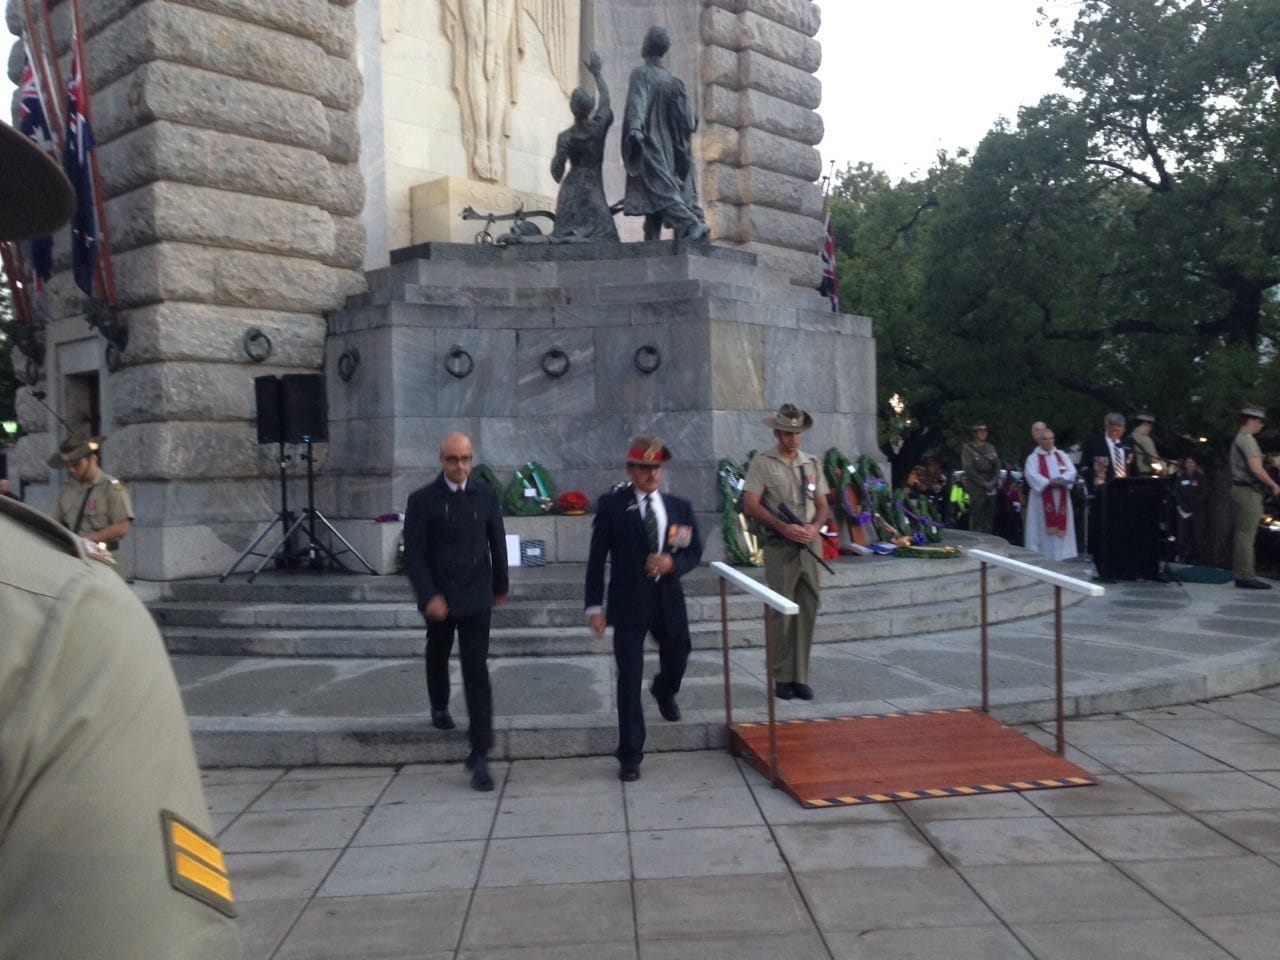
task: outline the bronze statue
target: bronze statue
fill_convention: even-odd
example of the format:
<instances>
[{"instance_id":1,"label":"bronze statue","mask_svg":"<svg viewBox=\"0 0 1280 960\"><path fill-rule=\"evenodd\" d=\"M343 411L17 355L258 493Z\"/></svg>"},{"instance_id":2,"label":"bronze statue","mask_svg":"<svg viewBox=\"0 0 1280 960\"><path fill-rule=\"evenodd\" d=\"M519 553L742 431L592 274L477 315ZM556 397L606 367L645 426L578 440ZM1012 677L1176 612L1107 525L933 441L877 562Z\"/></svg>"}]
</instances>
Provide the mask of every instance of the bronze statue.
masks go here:
<instances>
[{"instance_id":1,"label":"bronze statue","mask_svg":"<svg viewBox=\"0 0 1280 960\"><path fill-rule=\"evenodd\" d=\"M594 51L585 64L594 79L599 95L598 102L585 87L577 87L571 95L570 107L574 117L573 126L559 134L551 169L552 177L561 184L557 202L553 238L558 239L619 241L619 237L611 209L604 192L602 173L605 139L614 119L608 88L601 71L601 58ZM566 162L571 166L565 176Z\"/></svg>"},{"instance_id":2,"label":"bronze statue","mask_svg":"<svg viewBox=\"0 0 1280 960\"><path fill-rule=\"evenodd\" d=\"M668 71L662 61L671 44L668 30L655 25L647 30L641 51L645 64L634 69L630 77L624 119L622 154L627 176L623 212L631 216L644 216L644 239L657 240L663 225L670 227L678 239L707 240L710 232L696 195L691 137L697 126L697 116L683 82Z\"/></svg>"}]
</instances>

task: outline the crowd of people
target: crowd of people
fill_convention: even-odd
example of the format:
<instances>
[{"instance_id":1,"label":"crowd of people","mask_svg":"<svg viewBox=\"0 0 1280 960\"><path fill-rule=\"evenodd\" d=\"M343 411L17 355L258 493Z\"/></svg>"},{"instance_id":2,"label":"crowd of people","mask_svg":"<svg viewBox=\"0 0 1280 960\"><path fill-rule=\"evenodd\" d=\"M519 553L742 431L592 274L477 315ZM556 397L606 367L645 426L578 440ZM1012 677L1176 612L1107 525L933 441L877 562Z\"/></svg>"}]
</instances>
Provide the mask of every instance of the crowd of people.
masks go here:
<instances>
[{"instance_id":1,"label":"crowd of people","mask_svg":"<svg viewBox=\"0 0 1280 960\"><path fill-rule=\"evenodd\" d=\"M1053 428L1040 420L1030 426L1031 448L1025 455L1002 455L993 443L987 422L974 422L971 437L960 449L960 469L949 476L937 456L929 456L910 470L903 485L913 494L931 499L949 526L998 535L1056 561L1104 551L1107 539L1103 502L1114 481L1136 479L1161 480L1150 486L1159 524L1152 534L1160 560L1194 564L1210 562L1211 479L1206 473L1203 457L1193 453L1177 458L1162 457L1153 434L1156 421L1151 413L1141 410L1130 419L1115 411L1105 415L1101 430L1070 450L1059 449ZM1255 437L1265 424L1265 411L1249 405L1240 411L1240 429L1232 445L1228 465L1231 483L1232 553L1233 580L1242 589L1266 589L1269 585L1255 575L1254 544L1266 497L1280 493L1274 469L1267 470Z\"/></svg>"}]
</instances>

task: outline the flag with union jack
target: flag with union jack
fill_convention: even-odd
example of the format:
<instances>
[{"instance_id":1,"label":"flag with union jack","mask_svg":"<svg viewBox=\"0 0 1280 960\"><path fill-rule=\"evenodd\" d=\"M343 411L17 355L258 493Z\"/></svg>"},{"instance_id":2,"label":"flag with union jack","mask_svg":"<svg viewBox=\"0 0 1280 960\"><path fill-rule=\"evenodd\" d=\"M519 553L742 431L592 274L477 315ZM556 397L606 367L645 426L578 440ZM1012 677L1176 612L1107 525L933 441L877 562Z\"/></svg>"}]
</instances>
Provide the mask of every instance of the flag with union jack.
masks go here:
<instances>
[{"instance_id":1,"label":"flag with union jack","mask_svg":"<svg viewBox=\"0 0 1280 960\"><path fill-rule=\"evenodd\" d=\"M836 250L833 219L829 212L826 218L825 234L820 254L823 271L823 277L818 289L820 294L829 298L833 312L839 312L838 284L836 270Z\"/></svg>"},{"instance_id":2,"label":"flag with union jack","mask_svg":"<svg viewBox=\"0 0 1280 960\"><path fill-rule=\"evenodd\" d=\"M40 90L40 83L29 48L24 41L24 59L20 87L19 130L34 142L52 159L56 159L53 140ZM31 256L36 288L40 290L53 273L53 240L51 235L31 240Z\"/></svg>"},{"instance_id":3,"label":"flag with union jack","mask_svg":"<svg viewBox=\"0 0 1280 960\"><path fill-rule=\"evenodd\" d=\"M83 67L80 57L80 49L77 39L73 36L71 73L67 94L67 126L63 165L66 174L75 190L77 200L75 213L72 223L72 263L76 285L87 294L92 296L98 244L94 194L90 155L95 143L92 130L84 111Z\"/></svg>"}]
</instances>

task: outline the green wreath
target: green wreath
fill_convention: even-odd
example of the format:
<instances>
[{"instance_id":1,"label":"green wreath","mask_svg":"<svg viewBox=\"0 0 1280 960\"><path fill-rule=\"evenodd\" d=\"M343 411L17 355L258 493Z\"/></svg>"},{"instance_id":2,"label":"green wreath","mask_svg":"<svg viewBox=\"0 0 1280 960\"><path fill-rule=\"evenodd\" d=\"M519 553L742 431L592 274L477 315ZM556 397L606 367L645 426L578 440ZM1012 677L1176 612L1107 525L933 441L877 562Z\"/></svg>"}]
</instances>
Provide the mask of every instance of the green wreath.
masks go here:
<instances>
[{"instance_id":1,"label":"green wreath","mask_svg":"<svg viewBox=\"0 0 1280 960\"><path fill-rule=\"evenodd\" d=\"M494 470L488 465L483 463L476 466L473 470L471 476L485 482L497 495L501 492L503 488Z\"/></svg>"},{"instance_id":2,"label":"green wreath","mask_svg":"<svg viewBox=\"0 0 1280 960\"><path fill-rule=\"evenodd\" d=\"M516 471L512 479L505 489L503 496L503 503L509 513L516 516L536 516L549 512L554 505L556 497L555 488L542 466L535 461L530 461Z\"/></svg>"},{"instance_id":3,"label":"green wreath","mask_svg":"<svg viewBox=\"0 0 1280 960\"><path fill-rule=\"evenodd\" d=\"M723 498L722 523L721 530L726 552L732 564L739 566L762 566L763 558L758 545L753 545L754 537L749 531L746 519L742 513L741 494L745 480L745 469L729 458L723 458L717 465L718 486Z\"/></svg>"}]
</instances>

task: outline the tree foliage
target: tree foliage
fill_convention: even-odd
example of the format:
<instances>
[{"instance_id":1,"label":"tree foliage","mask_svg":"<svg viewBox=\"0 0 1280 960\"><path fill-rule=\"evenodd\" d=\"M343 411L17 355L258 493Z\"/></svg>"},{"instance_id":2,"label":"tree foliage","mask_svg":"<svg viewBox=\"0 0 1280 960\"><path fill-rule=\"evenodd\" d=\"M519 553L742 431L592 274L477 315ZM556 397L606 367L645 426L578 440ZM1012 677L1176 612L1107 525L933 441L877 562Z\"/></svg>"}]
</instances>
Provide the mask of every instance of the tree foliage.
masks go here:
<instances>
[{"instance_id":1,"label":"tree foliage","mask_svg":"<svg viewBox=\"0 0 1280 960\"><path fill-rule=\"evenodd\" d=\"M893 184L866 164L845 169L832 194L846 307L875 318L883 419L889 420L888 396L905 395L912 417L903 457L965 439L974 418L990 420L1010 457L1029 446L1028 423L1047 419L1068 444L1097 429L1104 411L1151 409L1167 449L1195 436L1230 438L1236 407L1275 396L1280 374L1276 359L1280 244L1280 3L1275 0L1083 0L1071 25L1054 24L1064 60L1060 75L1068 91L1022 109L1015 124L1001 122L970 155L941 156L925 178Z\"/></svg>"}]
</instances>

